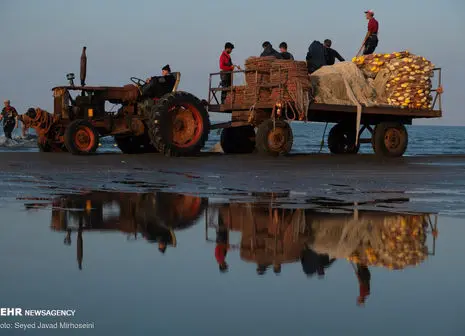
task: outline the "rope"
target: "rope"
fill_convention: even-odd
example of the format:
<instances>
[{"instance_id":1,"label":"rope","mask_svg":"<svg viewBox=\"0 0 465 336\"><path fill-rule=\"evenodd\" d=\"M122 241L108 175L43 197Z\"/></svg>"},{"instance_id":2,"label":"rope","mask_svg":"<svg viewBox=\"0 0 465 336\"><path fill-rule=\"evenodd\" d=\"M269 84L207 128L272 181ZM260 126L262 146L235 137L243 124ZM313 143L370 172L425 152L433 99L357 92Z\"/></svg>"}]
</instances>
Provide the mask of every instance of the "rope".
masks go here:
<instances>
[{"instance_id":1,"label":"rope","mask_svg":"<svg viewBox=\"0 0 465 336\"><path fill-rule=\"evenodd\" d=\"M357 109L356 131L356 136L355 143L356 147L358 145L359 137L359 133L361 120L362 106L358 100L357 99L352 89L352 88L344 77L344 81L346 88L347 94L350 100L356 105Z\"/></svg>"},{"instance_id":2,"label":"rope","mask_svg":"<svg viewBox=\"0 0 465 336\"><path fill-rule=\"evenodd\" d=\"M320 154L324 145L324 140L328 124L328 121L325 126L325 128L323 134L322 139L320 143L320 148L319 152Z\"/></svg>"}]
</instances>

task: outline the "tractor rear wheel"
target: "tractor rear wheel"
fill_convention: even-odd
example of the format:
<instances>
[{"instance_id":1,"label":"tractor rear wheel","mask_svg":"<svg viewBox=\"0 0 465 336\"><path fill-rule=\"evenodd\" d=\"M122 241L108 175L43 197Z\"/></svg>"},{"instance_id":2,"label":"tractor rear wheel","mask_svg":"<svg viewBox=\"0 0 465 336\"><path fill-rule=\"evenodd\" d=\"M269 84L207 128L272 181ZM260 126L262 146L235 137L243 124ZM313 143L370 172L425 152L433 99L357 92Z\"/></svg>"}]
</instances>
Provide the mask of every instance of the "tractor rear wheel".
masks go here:
<instances>
[{"instance_id":1,"label":"tractor rear wheel","mask_svg":"<svg viewBox=\"0 0 465 336\"><path fill-rule=\"evenodd\" d=\"M243 154L252 153L255 149L255 131L253 126L240 126L238 127L225 128L222 130L220 143L224 153L237 154Z\"/></svg>"},{"instance_id":2,"label":"tractor rear wheel","mask_svg":"<svg viewBox=\"0 0 465 336\"><path fill-rule=\"evenodd\" d=\"M287 122L280 120L275 121L268 119L261 123L258 127L256 137L256 144L258 152L268 154L274 156L288 154L291 150L293 143L293 134L290 126Z\"/></svg>"},{"instance_id":3,"label":"tractor rear wheel","mask_svg":"<svg viewBox=\"0 0 465 336\"><path fill-rule=\"evenodd\" d=\"M336 154L358 154L360 146L359 142L356 146L356 136L355 123L352 125L348 123L338 123L330 130L328 138L328 147L331 153Z\"/></svg>"},{"instance_id":4,"label":"tractor rear wheel","mask_svg":"<svg viewBox=\"0 0 465 336\"><path fill-rule=\"evenodd\" d=\"M210 122L208 113L198 98L186 92L180 91L164 95L152 108L149 126L149 135L152 143L159 152L167 156L185 156L198 154L204 146L208 138L210 127Z\"/></svg>"},{"instance_id":5,"label":"tractor rear wheel","mask_svg":"<svg viewBox=\"0 0 465 336\"><path fill-rule=\"evenodd\" d=\"M65 141L65 145L69 152L75 155L88 154L94 153L97 149L99 144L99 133L91 123L85 120L77 120L69 124L65 131L64 137Z\"/></svg>"}]
</instances>

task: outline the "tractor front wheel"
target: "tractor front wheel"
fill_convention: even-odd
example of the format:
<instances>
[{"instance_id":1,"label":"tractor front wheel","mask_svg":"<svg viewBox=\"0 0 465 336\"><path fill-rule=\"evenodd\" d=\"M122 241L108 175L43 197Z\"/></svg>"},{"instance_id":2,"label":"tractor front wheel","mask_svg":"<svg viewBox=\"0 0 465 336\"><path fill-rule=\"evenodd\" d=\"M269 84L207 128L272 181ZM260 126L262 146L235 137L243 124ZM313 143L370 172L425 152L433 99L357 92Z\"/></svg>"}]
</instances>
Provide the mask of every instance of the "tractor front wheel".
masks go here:
<instances>
[{"instance_id":1,"label":"tractor front wheel","mask_svg":"<svg viewBox=\"0 0 465 336\"><path fill-rule=\"evenodd\" d=\"M157 151L153 145L151 145L150 140L147 135L135 136L123 136L119 135L114 137L115 142L119 149L125 154L133 154L152 153L156 153Z\"/></svg>"},{"instance_id":2,"label":"tractor front wheel","mask_svg":"<svg viewBox=\"0 0 465 336\"><path fill-rule=\"evenodd\" d=\"M65 141L65 145L69 152L75 155L90 154L95 153L98 147L99 143L99 134L93 125L89 122L85 120L77 120L68 125L65 131L64 137Z\"/></svg>"}]
</instances>

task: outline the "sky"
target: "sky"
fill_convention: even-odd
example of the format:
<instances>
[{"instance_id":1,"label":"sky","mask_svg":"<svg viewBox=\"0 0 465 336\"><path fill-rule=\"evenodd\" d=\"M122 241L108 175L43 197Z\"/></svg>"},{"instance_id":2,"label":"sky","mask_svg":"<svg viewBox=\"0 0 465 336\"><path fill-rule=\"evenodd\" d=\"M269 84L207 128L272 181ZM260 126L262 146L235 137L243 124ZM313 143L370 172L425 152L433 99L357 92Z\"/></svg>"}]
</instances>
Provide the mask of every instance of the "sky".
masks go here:
<instances>
[{"instance_id":1,"label":"sky","mask_svg":"<svg viewBox=\"0 0 465 336\"><path fill-rule=\"evenodd\" d=\"M172 71L180 71L182 75L180 89L191 92L202 99L208 98L208 73L218 72L218 59L226 41L234 42L233 62L241 65L250 56L259 56L263 40L269 40L277 48L280 42L286 41L296 60L304 60L308 47L313 40L331 39L336 50L347 59L351 59L359 49L365 34L367 23L363 13L367 9L373 9L380 24L378 52L389 52L407 50L425 57L443 69L443 118L420 122L424 124L445 125L465 125L463 102L465 74L465 0L389 0L351 0L316 1L290 0L240 0L230 1L184 0L168 1L146 0L0 0L0 99L9 99L22 114L28 107L37 106L52 112L52 87L67 84L66 74L73 71L79 78L79 64L82 47L87 45L87 84L117 86L128 84L131 76L143 78L159 74L163 65L170 64Z\"/></svg>"}]
</instances>

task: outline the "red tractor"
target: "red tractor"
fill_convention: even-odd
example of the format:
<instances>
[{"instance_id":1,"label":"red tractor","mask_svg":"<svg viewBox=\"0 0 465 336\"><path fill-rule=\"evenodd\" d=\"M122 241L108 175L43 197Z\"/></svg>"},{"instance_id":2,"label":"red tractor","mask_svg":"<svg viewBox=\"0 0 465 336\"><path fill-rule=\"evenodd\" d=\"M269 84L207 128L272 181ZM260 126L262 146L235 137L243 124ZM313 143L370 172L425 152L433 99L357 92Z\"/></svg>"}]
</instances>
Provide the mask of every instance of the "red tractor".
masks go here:
<instances>
[{"instance_id":1,"label":"red tractor","mask_svg":"<svg viewBox=\"0 0 465 336\"><path fill-rule=\"evenodd\" d=\"M38 108L30 110L19 118L27 127L36 129L39 149L44 152L69 152L73 154L92 154L98 149L100 137L113 136L117 145L123 153L132 154L138 153L159 152L169 156L177 156L194 155L200 152L208 138L210 127L209 115L203 103L195 96L187 92L177 91L181 74L175 72L165 76L154 77L148 82L135 77L130 77L133 83L120 87L86 86L86 46L82 50L80 75L81 86L74 86L74 74L67 75L70 85L53 88L54 104L54 115ZM122 105L116 113L105 112L105 102Z\"/></svg>"}]
</instances>

